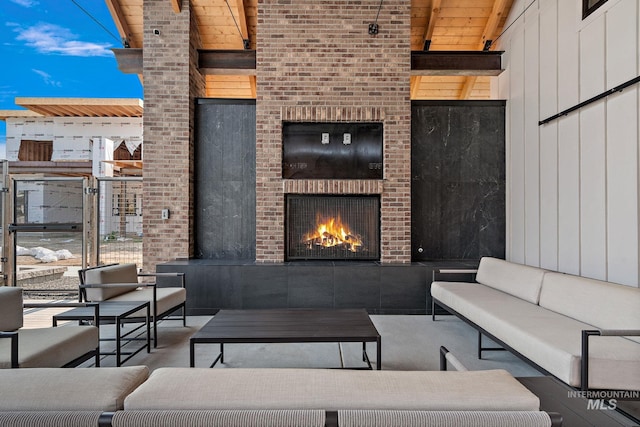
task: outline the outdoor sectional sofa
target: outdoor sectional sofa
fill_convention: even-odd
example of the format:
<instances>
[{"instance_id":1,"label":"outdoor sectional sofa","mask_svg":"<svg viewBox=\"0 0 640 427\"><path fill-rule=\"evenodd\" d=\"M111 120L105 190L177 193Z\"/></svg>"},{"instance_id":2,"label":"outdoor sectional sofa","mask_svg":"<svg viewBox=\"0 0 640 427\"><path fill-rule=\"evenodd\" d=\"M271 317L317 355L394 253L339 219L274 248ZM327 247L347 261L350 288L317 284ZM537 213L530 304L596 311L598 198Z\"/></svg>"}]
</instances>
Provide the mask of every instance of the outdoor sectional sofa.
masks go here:
<instances>
[{"instance_id":1,"label":"outdoor sectional sofa","mask_svg":"<svg viewBox=\"0 0 640 427\"><path fill-rule=\"evenodd\" d=\"M44 425L54 419L61 425L80 427L89 426L166 426L221 425L235 427L295 425L300 427L349 426L353 427L454 425L471 427L516 425L523 427L557 426L561 424L560 416L539 411L539 399L504 370L453 372L429 371L379 371L312 369L243 369L159 368L149 375L145 366L116 368L40 369L17 369L0 371L0 425L8 427Z\"/></svg>"},{"instance_id":2,"label":"outdoor sectional sofa","mask_svg":"<svg viewBox=\"0 0 640 427\"><path fill-rule=\"evenodd\" d=\"M475 282L450 282L436 281L431 284L432 310L434 321L436 306L440 306L471 324L479 330L478 357L483 356L481 340L484 334L530 363L575 388L590 389L640 390L640 288L631 287L517 264L494 258L481 258Z\"/></svg>"}]
</instances>

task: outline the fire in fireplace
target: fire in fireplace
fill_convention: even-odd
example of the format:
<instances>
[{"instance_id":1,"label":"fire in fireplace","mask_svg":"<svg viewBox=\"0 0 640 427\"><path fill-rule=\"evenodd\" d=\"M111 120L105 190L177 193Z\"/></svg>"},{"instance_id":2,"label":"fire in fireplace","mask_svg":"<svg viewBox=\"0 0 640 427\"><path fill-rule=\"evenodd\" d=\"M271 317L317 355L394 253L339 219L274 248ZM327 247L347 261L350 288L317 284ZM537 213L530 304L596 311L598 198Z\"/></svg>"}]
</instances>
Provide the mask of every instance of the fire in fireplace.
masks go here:
<instances>
[{"instance_id":1,"label":"fire in fireplace","mask_svg":"<svg viewBox=\"0 0 640 427\"><path fill-rule=\"evenodd\" d=\"M286 229L287 234L286 257L290 260L301 259L356 260L378 260L380 256L380 215L379 198L375 196L348 196L288 195L287 200Z\"/></svg>"}]
</instances>

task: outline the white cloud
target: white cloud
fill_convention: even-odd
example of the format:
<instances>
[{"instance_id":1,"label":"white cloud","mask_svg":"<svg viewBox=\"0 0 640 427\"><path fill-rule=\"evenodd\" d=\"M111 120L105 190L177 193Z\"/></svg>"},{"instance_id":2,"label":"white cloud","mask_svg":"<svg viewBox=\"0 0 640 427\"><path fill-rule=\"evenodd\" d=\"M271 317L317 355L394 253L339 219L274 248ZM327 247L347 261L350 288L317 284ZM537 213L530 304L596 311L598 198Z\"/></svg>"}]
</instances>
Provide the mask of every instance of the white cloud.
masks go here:
<instances>
[{"instance_id":1,"label":"white cloud","mask_svg":"<svg viewBox=\"0 0 640 427\"><path fill-rule=\"evenodd\" d=\"M66 56L80 56L84 57L97 56L111 56L112 52L109 50L110 44L104 43L101 44L76 40L77 36L67 29L54 24L42 23L26 28L18 28L14 31L18 32L17 40L26 42L26 45L35 48L38 52L46 54L58 54Z\"/></svg>"},{"instance_id":2,"label":"white cloud","mask_svg":"<svg viewBox=\"0 0 640 427\"><path fill-rule=\"evenodd\" d=\"M39 4L39 2L35 0L9 0L12 1L14 3L24 7L31 7Z\"/></svg>"},{"instance_id":3,"label":"white cloud","mask_svg":"<svg viewBox=\"0 0 640 427\"><path fill-rule=\"evenodd\" d=\"M51 75L47 73L44 71L36 69L32 69L32 71L40 76L48 86L49 85L56 87L62 87L61 82L54 80Z\"/></svg>"}]
</instances>

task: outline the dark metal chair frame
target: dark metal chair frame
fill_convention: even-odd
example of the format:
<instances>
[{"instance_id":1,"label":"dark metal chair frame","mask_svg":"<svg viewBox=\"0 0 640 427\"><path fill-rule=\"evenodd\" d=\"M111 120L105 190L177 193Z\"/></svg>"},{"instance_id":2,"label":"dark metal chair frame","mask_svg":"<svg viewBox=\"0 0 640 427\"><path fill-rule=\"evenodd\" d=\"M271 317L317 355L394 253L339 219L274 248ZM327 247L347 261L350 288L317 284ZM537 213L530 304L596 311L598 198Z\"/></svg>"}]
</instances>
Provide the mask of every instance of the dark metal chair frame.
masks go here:
<instances>
[{"instance_id":1,"label":"dark metal chair frame","mask_svg":"<svg viewBox=\"0 0 640 427\"><path fill-rule=\"evenodd\" d=\"M154 347L157 347L157 325L160 320L182 320L183 326L186 326L186 304L183 302L169 309L162 313L158 313L157 306L157 283L143 283L138 283L138 287L152 287L153 293L153 301L149 301L153 306L153 315L149 317L153 324L153 335ZM112 284L107 283L101 284L87 284L85 280L85 275L86 271L105 267L119 265L116 263L112 263L78 270L80 283L79 288L79 302L87 301L86 289L93 288L126 287L130 287L131 284L118 283ZM160 272L158 273L137 273L138 277L179 277L181 281L181 287L185 289L185 273L181 272ZM175 311L182 309L182 316L175 318L171 316Z\"/></svg>"}]
</instances>

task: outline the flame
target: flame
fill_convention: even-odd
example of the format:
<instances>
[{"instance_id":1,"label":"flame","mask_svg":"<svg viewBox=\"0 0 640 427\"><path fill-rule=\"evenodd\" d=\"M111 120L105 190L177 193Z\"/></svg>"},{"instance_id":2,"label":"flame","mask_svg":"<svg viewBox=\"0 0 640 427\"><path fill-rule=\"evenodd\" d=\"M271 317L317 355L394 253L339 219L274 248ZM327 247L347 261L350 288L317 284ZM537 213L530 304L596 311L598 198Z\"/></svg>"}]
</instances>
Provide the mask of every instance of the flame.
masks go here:
<instances>
[{"instance_id":1,"label":"flame","mask_svg":"<svg viewBox=\"0 0 640 427\"><path fill-rule=\"evenodd\" d=\"M354 252L363 244L362 240L360 236L350 231L348 226L342 222L340 217L323 218L319 213L316 217L317 226L315 230L304 235L302 242L308 246L310 250L315 246L329 247L342 246L347 250Z\"/></svg>"}]
</instances>

